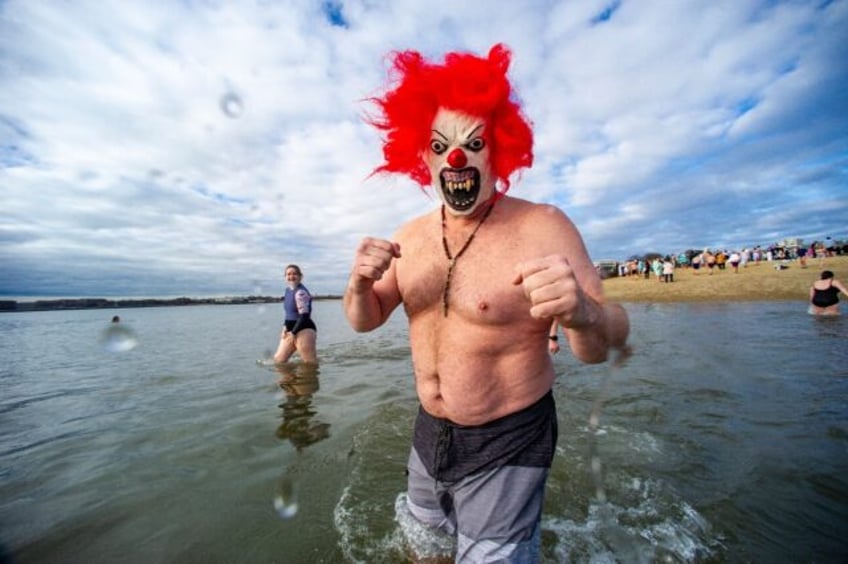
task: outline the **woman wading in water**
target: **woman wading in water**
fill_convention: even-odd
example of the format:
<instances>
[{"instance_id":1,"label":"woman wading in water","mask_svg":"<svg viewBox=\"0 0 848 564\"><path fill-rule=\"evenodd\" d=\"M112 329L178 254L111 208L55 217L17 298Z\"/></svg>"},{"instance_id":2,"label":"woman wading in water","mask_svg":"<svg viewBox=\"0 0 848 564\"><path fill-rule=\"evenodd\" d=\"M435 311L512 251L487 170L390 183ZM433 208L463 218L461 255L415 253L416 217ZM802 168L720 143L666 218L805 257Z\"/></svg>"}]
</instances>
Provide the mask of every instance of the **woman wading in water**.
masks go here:
<instances>
[{"instance_id":1,"label":"woman wading in water","mask_svg":"<svg viewBox=\"0 0 848 564\"><path fill-rule=\"evenodd\" d=\"M810 313L817 315L839 315L839 300L838 295L840 291L848 295L848 289L839 281L835 279L833 271L826 270L821 273L820 279L814 282L810 288Z\"/></svg>"},{"instance_id":2,"label":"woman wading in water","mask_svg":"<svg viewBox=\"0 0 848 564\"><path fill-rule=\"evenodd\" d=\"M296 351L303 362L317 363L316 343L317 339L317 327L311 318L312 304L312 297L309 291L302 283L303 274L299 266L291 264L285 268L286 287L284 298L285 322L278 348L274 356L274 362L278 364L287 362Z\"/></svg>"}]
</instances>

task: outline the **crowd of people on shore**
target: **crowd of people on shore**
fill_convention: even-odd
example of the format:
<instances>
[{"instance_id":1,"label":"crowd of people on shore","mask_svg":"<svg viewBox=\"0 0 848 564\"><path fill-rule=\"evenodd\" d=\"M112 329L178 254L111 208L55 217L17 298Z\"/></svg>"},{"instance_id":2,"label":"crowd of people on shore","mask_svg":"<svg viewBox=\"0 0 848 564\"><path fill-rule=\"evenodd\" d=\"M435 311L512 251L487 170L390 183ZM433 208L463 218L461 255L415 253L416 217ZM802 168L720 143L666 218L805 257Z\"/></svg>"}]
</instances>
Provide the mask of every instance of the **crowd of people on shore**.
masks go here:
<instances>
[{"instance_id":1,"label":"crowd of people on shore","mask_svg":"<svg viewBox=\"0 0 848 564\"><path fill-rule=\"evenodd\" d=\"M801 268L812 266L821 269L820 278L813 282L809 290L810 314L830 316L839 314L838 293L848 294L847 288L837 279L832 271L824 270L826 257L848 253L846 246L828 247L818 241L806 246L797 246L789 248L773 246L764 250L758 246L737 251L719 250L713 251L707 248L701 251L691 251L662 256L655 253L640 257L634 256L623 262L615 262L615 275L610 270L610 264L598 264L597 268L604 274L630 278L636 280L648 280L652 278L661 283L674 283L674 271L678 268L691 269L693 275L711 275L715 272L730 271L736 274L749 266L758 266L765 263L777 270L787 269L794 261Z\"/></svg>"},{"instance_id":2,"label":"crowd of people on shore","mask_svg":"<svg viewBox=\"0 0 848 564\"><path fill-rule=\"evenodd\" d=\"M757 266L765 262L780 270L788 267L789 262L797 261L801 268L807 268L811 260L818 260L818 267L823 267L825 257L835 254L835 249L826 247L824 243L816 241L807 246L785 247L774 245L764 249L760 246L746 247L740 250L713 250L706 248L701 251L689 251L666 255L650 254L642 257L634 256L625 261L617 263L617 275L621 277L631 277L635 279L648 279L655 278L658 282L669 283L674 282L674 271L678 268L691 269L695 275L705 273L711 276L714 272L730 270L737 275L740 268L746 268L750 265Z\"/></svg>"}]
</instances>

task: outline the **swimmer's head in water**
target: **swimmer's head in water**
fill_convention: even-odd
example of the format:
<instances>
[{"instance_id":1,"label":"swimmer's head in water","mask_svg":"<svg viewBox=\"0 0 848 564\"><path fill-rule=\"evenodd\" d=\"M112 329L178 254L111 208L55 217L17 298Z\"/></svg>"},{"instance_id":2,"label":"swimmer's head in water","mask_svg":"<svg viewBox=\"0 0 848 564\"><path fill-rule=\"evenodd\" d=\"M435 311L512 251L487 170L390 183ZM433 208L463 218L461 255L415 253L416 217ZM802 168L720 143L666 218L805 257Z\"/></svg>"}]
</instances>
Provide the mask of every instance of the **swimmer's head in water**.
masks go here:
<instances>
[{"instance_id":1,"label":"swimmer's head in water","mask_svg":"<svg viewBox=\"0 0 848 564\"><path fill-rule=\"evenodd\" d=\"M383 96L371 99L379 107L380 115L369 119L370 123L384 132L384 163L374 171L405 174L423 186L433 185L451 213L458 215L470 214L494 192L499 182L504 193L509 188L511 175L518 170L532 165L532 131L517 102L512 99L513 91L507 76L511 53L503 44L493 46L485 58L470 54L454 52L446 54L443 63L428 62L416 51L395 52L391 67L397 84Z\"/></svg>"}]
</instances>

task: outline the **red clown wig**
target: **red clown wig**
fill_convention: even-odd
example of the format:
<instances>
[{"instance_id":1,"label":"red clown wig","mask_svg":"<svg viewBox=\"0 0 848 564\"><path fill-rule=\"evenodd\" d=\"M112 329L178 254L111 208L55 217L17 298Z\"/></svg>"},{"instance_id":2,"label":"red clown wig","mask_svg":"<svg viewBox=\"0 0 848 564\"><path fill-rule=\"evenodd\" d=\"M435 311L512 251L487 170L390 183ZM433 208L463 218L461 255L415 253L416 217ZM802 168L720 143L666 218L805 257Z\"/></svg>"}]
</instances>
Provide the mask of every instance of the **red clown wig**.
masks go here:
<instances>
[{"instance_id":1,"label":"red clown wig","mask_svg":"<svg viewBox=\"0 0 848 564\"><path fill-rule=\"evenodd\" d=\"M497 180L502 183L504 193L510 186L509 178L517 169L532 166L532 131L529 123L522 115L519 105L511 99L512 89L506 74L512 57L509 49L501 43L491 47L487 59L466 53L452 52L447 54L442 65L426 61L416 50L394 53L392 70L398 84L381 98L371 98L383 115L367 121L385 133L383 151L385 163L373 171L405 174L424 187L431 184L431 174L422 157L429 146L432 122L439 108L444 108L484 119L487 125L485 137L490 149L492 169Z\"/></svg>"}]
</instances>

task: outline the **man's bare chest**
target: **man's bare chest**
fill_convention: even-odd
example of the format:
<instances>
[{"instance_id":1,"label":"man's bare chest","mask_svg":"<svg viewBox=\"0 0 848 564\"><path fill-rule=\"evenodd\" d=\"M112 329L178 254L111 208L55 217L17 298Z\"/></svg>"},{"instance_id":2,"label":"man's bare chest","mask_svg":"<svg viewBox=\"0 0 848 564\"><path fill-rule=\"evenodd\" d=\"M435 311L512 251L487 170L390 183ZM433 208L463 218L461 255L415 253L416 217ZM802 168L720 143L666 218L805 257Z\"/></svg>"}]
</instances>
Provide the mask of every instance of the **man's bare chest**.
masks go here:
<instances>
[{"instance_id":1,"label":"man's bare chest","mask_svg":"<svg viewBox=\"0 0 848 564\"><path fill-rule=\"evenodd\" d=\"M511 251L511 246L507 244L493 247L492 237L484 237L473 241L458 257L455 250L451 249L452 259L447 257L440 237L434 241L425 241L413 246L397 263L398 286L407 311L410 315L437 307L444 311L446 307L453 311L478 316L501 317L512 311L517 302L524 299L521 289L513 284L518 259Z\"/></svg>"}]
</instances>

